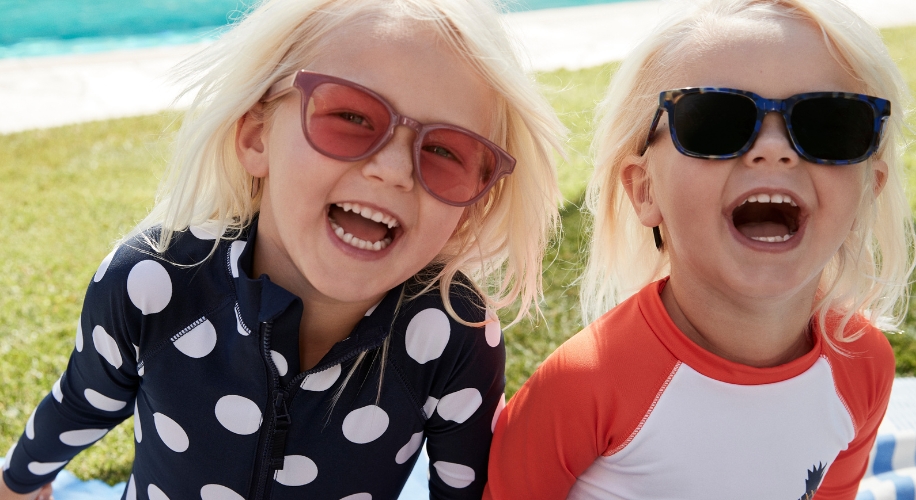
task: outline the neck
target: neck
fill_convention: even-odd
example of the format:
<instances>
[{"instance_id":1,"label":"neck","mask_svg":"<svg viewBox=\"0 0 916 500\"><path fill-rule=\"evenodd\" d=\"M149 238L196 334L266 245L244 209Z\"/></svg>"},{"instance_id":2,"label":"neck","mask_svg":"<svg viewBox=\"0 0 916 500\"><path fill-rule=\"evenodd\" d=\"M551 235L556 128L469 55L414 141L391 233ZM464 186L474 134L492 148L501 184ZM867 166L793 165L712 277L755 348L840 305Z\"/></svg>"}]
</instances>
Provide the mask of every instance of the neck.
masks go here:
<instances>
[{"instance_id":1,"label":"neck","mask_svg":"<svg viewBox=\"0 0 916 500\"><path fill-rule=\"evenodd\" d=\"M303 303L303 312L299 328L299 341L300 369L304 371L316 366L324 356L335 344L348 337L367 310L381 299L385 294L364 301L354 302L340 301L324 295L314 288L292 263L288 256L272 255L278 245L265 245L267 234L259 234L255 241L252 276L260 276L265 273L273 282L299 297Z\"/></svg>"},{"instance_id":2,"label":"neck","mask_svg":"<svg viewBox=\"0 0 916 500\"><path fill-rule=\"evenodd\" d=\"M777 366L801 357L813 347L813 340L809 331L810 318L815 290L807 288L795 293L775 298L750 298L724 294L719 290L709 288L698 282L673 273L661 295L662 302L673 322L685 335L700 347L722 358L745 365L757 367L768 367Z\"/></svg>"}]
</instances>

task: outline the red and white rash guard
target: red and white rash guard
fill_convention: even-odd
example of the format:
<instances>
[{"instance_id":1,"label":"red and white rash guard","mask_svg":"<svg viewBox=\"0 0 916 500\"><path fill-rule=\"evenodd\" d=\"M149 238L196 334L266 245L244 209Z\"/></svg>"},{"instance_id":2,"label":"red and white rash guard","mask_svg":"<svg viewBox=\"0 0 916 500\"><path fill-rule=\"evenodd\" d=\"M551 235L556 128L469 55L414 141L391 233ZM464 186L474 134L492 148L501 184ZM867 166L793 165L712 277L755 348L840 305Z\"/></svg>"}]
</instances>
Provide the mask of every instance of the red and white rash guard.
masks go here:
<instances>
[{"instance_id":1,"label":"red and white rash guard","mask_svg":"<svg viewBox=\"0 0 916 500\"><path fill-rule=\"evenodd\" d=\"M888 402L894 374L894 355L882 332L858 319L848 327L867 329L859 340L843 345L849 356L840 355L822 341L823 332L816 328L814 349L800 358L778 367L756 368L727 361L697 346L678 330L664 308L659 295L667 279L649 285L570 339L552 354L517 393L499 417L491 449L488 484L484 499L673 499L686 500L737 499L808 500L817 490L817 499L853 499Z\"/></svg>"}]
</instances>

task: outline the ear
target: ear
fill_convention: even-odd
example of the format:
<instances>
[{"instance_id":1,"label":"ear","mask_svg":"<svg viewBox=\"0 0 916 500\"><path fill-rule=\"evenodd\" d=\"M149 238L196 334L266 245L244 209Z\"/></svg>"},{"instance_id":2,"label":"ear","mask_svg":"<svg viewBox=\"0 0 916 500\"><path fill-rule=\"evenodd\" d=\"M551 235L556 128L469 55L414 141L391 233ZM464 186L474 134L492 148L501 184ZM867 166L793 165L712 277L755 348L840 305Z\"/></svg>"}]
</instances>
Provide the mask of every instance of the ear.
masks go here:
<instances>
[{"instance_id":1,"label":"ear","mask_svg":"<svg viewBox=\"0 0 916 500\"><path fill-rule=\"evenodd\" d=\"M664 220L654 199L654 195L646 164L646 157L631 155L626 158L620 173L621 182L641 223L645 226L652 227L657 226Z\"/></svg>"},{"instance_id":2,"label":"ear","mask_svg":"<svg viewBox=\"0 0 916 500\"><path fill-rule=\"evenodd\" d=\"M257 103L237 121L236 128L235 146L237 157L248 173L254 177L259 178L266 177L268 173L269 159L267 144L267 137L262 104Z\"/></svg>"},{"instance_id":3,"label":"ear","mask_svg":"<svg viewBox=\"0 0 916 500\"><path fill-rule=\"evenodd\" d=\"M885 161L881 160L874 160L871 164L873 179L873 192L876 199L883 189L886 184L888 173L888 167Z\"/></svg>"}]
</instances>

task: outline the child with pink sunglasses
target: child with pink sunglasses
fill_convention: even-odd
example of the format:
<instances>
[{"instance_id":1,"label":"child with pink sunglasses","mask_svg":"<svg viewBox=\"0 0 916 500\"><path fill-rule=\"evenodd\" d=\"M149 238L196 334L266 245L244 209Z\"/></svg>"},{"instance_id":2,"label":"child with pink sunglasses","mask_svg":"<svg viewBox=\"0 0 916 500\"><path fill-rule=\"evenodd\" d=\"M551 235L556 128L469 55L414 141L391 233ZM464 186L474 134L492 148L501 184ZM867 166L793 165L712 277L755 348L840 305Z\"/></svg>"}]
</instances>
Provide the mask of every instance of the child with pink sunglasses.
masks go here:
<instances>
[{"instance_id":1,"label":"child with pink sunglasses","mask_svg":"<svg viewBox=\"0 0 916 500\"><path fill-rule=\"evenodd\" d=\"M498 420L491 452L489 482L484 498L505 499L854 499L889 398L895 368L893 353L880 328L895 328L904 318L915 239L901 156L905 85L878 34L848 8L835 0L710 0L682 10L656 30L621 66L600 109L600 125L595 137L596 169L588 189L588 206L594 217L593 239L581 297L589 325L553 353L510 401Z\"/></svg>"},{"instance_id":2,"label":"child with pink sunglasses","mask_svg":"<svg viewBox=\"0 0 916 500\"><path fill-rule=\"evenodd\" d=\"M175 144L175 155L151 213L102 262L89 285L69 366L28 420L22 437L6 456L0 499L49 497L51 479L78 453L132 415L136 453L124 499L191 499L396 498L425 443L430 457L429 485L432 498L479 498L485 485L492 426L503 405L505 346L494 311L519 299L521 318L540 292L541 256L557 220L558 192L550 150L558 148L563 128L516 61L493 6L485 0L266 0L185 69L199 71L191 87L199 89Z\"/></svg>"}]
</instances>

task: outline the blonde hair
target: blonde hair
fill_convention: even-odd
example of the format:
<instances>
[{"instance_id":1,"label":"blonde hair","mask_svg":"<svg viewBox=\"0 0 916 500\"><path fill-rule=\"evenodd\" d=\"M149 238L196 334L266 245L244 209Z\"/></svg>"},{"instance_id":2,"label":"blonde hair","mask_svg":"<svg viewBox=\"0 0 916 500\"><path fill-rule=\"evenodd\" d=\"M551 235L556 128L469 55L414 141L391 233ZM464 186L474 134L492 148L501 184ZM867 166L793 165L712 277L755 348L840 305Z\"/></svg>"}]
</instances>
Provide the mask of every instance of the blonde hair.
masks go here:
<instances>
[{"instance_id":1,"label":"blonde hair","mask_svg":"<svg viewBox=\"0 0 916 500\"><path fill-rule=\"evenodd\" d=\"M457 272L465 273L486 290L486 306L495 310L519 299L521 307L515 321L525 316L541 294L541 261L546 245L557 228L559 196L552 149L559 150L565 130L544 98L535 89L531 79L523 72L499 19L496 6L486 0L264 0L215 43L181 67L182 81L189 84L186 94L198 89L176 140L174 157L160 186L154 208L125 239L161 224L161 237L149 244L162 253L168 246L174 233L194 225L209 224L213 233L234 239L250 224L259 210L260 195L252 197L257 182L240 164L235 151L236 122L258 102L272 84L307 65L322 50L324 40L339 27L354 22L414 21L433 31L449 48L453 49L496 93L491 139L517 159L515 173L501 180L484 199L469 208L455 232L433 264L441 269L427 288L438 284L449 314L461 323L472 324L454 314L448 295Z\"/></svg>"},{"instance_id":2,"label":"blonde hair","mask_svg":"<svg viewBox=\"0 0 916 500\"><path fill-rule=\"evenodd\" d=\"M585 318L590 322L644 286L670 273L668 252L656 250L651 230L641 224L623 189L619 174L628 157L639 156L664 82L697 37L723 18L758 20L781 18L799 19L818 27L833 58L861 83L863 92L890 100L893 112L875 157L888 163L887 182L878 198L873 197L871 180L866 183L854 226L840 249L822 272L813 313L824 326L828 314L842 316L831 336L837 342L853 342L862 332L843 333L846 325L857 313L883 329L901 324L907 303L908 279L913 269L913 221L904 186L903 136L909 93L905 83L876 30L841 3L833 0L711 0L681 11L660 25L622 64L598 110L599 121L593 145L596 167L587 189L586 204L594 219L589 260L582 280L581 301Z\"/></svg>"}]
</instances>

